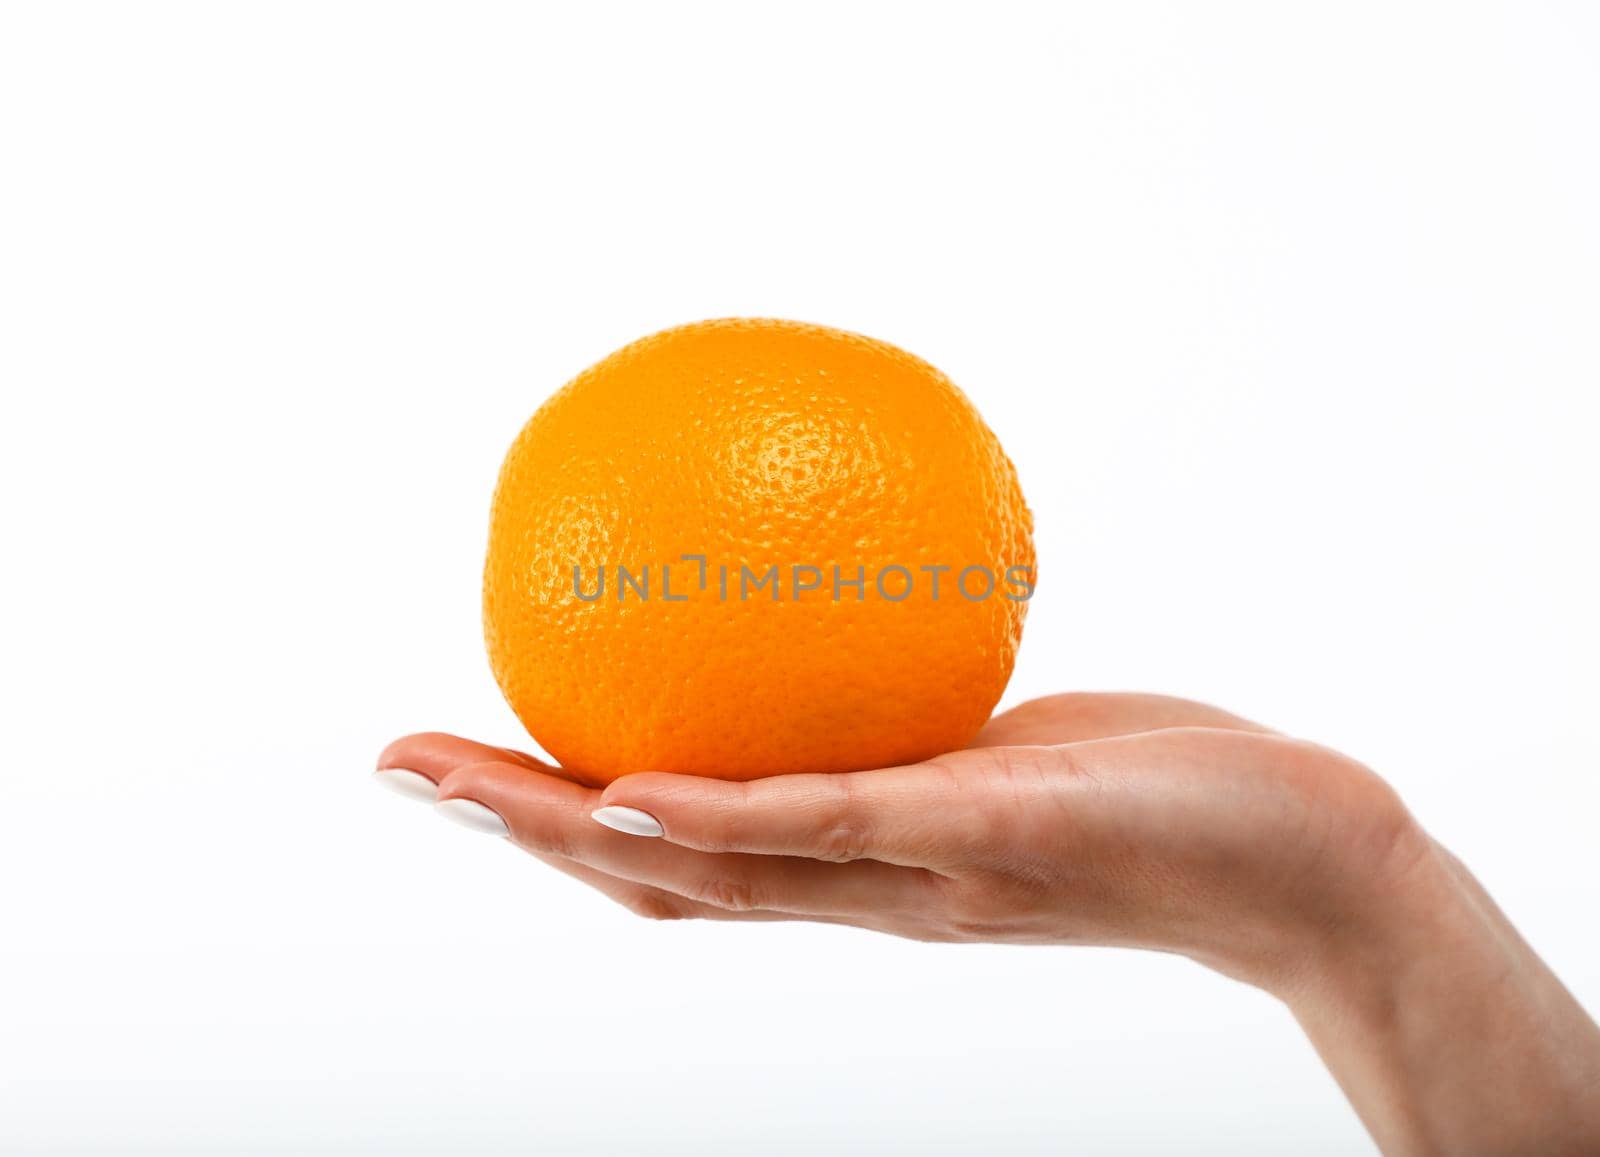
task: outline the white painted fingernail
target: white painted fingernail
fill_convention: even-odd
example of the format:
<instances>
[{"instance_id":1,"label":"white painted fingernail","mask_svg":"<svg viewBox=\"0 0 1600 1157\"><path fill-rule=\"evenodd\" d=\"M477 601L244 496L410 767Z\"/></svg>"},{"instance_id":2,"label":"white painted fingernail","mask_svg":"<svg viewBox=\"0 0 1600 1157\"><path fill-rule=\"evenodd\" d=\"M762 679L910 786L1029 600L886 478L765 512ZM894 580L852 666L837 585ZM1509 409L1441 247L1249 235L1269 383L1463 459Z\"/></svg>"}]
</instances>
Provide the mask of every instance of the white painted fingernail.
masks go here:
<instances>
[{"instance_id":1,"label":"white painted fingernail","mask_svg":"<svg viewBox=\"0 0 1600 1157\"><path fill-rule=\"evenodd\" d=\"M509 829L501 817L493 810L478 802L461 798L452 798L435 803L435 809L439 814L465 827L484 834L502 837L509 837Z\"/></svg>"},{"instance_id":2,"label":"white painted fingernail","mask_svg":"<svg viewBox=\"0 0 1600 1157\"><path fill-rule=\"evenodd\" d=\"M655 817L639 809L622 806L606 806L591 813L593 819L604 826L626 834L645 837L662 837L663 827Z\"/></svg>"},{"instance_id":3,"label":"white painted fingernail","mask_svg":"<svg viewBox=\"0 0 1600 1157\"><path fill-rule=\"evenodd\" d=\"M437 797L437 786L431 779L415 771L404 768L382 768L373 773L374 781L386 788L409 798L431 802Z\"/></svg>"}]
</instances>

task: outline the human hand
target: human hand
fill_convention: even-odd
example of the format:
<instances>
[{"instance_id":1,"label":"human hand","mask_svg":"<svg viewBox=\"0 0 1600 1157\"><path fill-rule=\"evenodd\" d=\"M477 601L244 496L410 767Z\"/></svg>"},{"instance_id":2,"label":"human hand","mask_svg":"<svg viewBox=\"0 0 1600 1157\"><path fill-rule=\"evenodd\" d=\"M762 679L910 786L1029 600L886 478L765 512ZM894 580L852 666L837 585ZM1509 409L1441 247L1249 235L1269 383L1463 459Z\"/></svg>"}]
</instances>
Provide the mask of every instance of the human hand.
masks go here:
<instances>
[{"instance_id":1,"label":"human hand","mask_svg":"<svg viewBox=\"0 0 1600 1157\"><path fill-rule=\"evenodd\" d=\"M1426 842L1391 790L1354 761L1201 704L1147 694L1066 694L1033 701L992 719L970 748L912 766L837 775L788 775L741 783L654 772L625 776L602 791L579 784L527 756L437 734L408 737L384 751L381 769L407 768L437 785L439 801L470 801L493 811L517 844L644 915L660 918L806 919L851 924L918 939L1126 945L1180 952L1260 984L1286 982L1318 929L1347 925ZM633 819L662 838L644 839L595 824ZM467 803L446 804L446 810L483 817Z\"/></svg>"},{"instance_id":2,"label":"human hand","mask_svg":"<svg viewBox=\"0 0 1600 1157\"><path fill-rule=\"evenodd\" d=\"M853 925L922 940L1121 945L1177 952L1272 992L1288 1004L1386 1153L1600 1152L1600 1032L1459 863L1432 841L1384 782L1356 761L1201 704L1149 695L1069 694L1033 701L992 719L970 748L912 766L834 775L786 775L740 783L643 771L597 790L523 754L431 732L396 741L379 757L379 778L477 829L499 835L648 917L818 921Z\"/></svg>"}]
</instances>

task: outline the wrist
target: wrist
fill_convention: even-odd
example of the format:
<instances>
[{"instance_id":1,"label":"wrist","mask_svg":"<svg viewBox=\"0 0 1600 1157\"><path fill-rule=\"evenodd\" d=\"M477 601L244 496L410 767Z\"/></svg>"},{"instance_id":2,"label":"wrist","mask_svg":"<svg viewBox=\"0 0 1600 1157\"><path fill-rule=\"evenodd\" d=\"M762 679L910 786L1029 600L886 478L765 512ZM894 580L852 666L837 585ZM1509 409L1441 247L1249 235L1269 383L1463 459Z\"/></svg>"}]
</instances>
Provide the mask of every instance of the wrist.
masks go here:
<instances>
[{"instance_id":1,"label":"wrist","mask_svg":"<svg viewBox=\"0 0 1600 1157\"><path fill-rule=\"evenodd\" d=\"M1395 800L1384 800L1385 807L1363 809L1338 843L1344 853L1319 855L1315 871L1279 875L1227 929L1225 939L1188 954L1216 970L1271 993L1293 1008L1393 985L1405 968L1415 964L1430 940L1428 931L1443 914L1462 906L1461 889L1446 867L1447 855Z\"/></svg>"},{"instance_id":2,"label":"wrist","mask_svg":"<svg viewBox=\"0 0 1600 1157\"><path fill-rule=\"evenodd\" d=\"M1413 986L1431 984L1432 968L1464 943L1480 944L1484 931L1482 916L1454 866L1452 857L1412 820L1379 864L1348 870L1329 886L1325 902L1304 914L1290 939L1291 951L1263 986L1300 1014L1323 1007L1385 1009L1404 999Z\"/></svg>"},{"instance_id":3,"label":"wrist","mask_svg":"<svg viewBox=\"0 0 1600 1157\"><path fill-rule=\"evenodd\" d=\"M1385 1152L1586 1152L1600 1137L1600 1037L1593 1023L1521 938L1479 885L1452 855L1416 828L1412 844L1369 882L1361 903L1302 943L1300 967L1283 971L1272 991L1289 1006Z\"/></svg>"}]
</instances>

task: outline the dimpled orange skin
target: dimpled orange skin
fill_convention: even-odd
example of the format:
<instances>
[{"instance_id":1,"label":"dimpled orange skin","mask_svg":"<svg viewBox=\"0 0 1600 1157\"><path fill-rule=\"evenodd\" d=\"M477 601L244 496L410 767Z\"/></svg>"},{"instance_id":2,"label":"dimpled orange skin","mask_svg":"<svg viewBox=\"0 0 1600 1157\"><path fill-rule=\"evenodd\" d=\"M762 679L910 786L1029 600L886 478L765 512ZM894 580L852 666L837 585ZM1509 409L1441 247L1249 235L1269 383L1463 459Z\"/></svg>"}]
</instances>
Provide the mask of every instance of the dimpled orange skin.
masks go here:
<instances>
[{"instance_id":1,"label":"dimpled orange skin","mask_svg":"<svg viewBox=\"0 0 1600 1157\"><path fill-rule=\"evenodd\" d=\"M792 772L837 772L912 763L966 745L990 714L1009 680L1027 606L1021 586L1003 581L1009 567L1034 567L1032 524L1011 462L967 398L933 366L888 344L830 328L778 320L729 319L687 325L640 339L580 374L534 413L507 455L494 496L485 580L485 628L494 676L526 729L570 774L596 786L637 770L672 771L739 780ZM954 588L959 570L984 565L998 580L987 598L967 599ZM889 564L912 571L911 595L898 602L879 593L874 579ZM775 602L769 585L740 598L740 566L759 579L776 564L782 585ZM616 589L616 567L649 570L649 598ZM792 595L795 566L820 568L822 588ZM574 595L574 566L587 596L605 567L604 597L587 603ZM865 568L865 593L832 584L834 565L848 581ZM888 596L901 595L906 580L895 571L883 578ZM662 598L662 565L669 567L674 602ZM927 566L945 565L936 600ZM729 567L728 595L719 598L721 566ZM966 586L976 596L985 584L975 571ZM705 589L698 564L685 555L707 556Z\"/></svg>"}]
</instances>

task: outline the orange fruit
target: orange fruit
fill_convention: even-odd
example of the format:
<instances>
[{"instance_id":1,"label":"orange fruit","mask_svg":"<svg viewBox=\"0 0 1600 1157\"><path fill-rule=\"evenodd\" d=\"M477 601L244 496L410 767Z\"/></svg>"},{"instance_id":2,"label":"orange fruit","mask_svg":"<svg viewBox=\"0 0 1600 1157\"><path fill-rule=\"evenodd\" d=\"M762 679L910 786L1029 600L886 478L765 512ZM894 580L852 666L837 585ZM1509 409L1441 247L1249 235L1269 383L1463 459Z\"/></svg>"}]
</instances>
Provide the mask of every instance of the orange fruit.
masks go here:
<instances>
[{"instance_id":1,"label":"orange fruit","mask_svg":"<svg viewBox=\"0 0 1600 1157\"><path fill-rule=\"evenodd\" d=\"M821 326L774 320L729 319L686 325L635 341L577 376L535 412L506 456L493 501L483 611L491 668L510 705L534 738L573 775L596 785L644 769L744 779L788 772L837 772L913 762L966 745L990 714L1009 679L1033 582L1032 523L1013 466L967 397L935 367L889 344Z\"/></svg>"}]
</instances>

